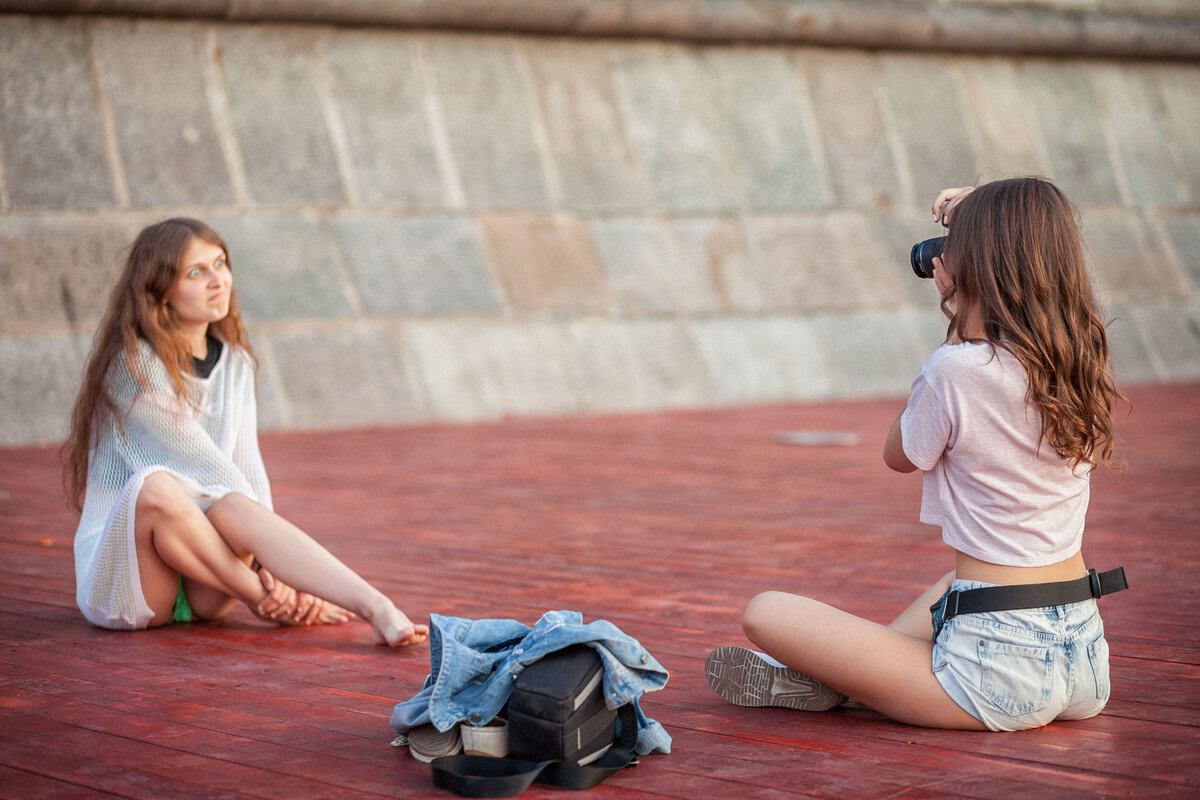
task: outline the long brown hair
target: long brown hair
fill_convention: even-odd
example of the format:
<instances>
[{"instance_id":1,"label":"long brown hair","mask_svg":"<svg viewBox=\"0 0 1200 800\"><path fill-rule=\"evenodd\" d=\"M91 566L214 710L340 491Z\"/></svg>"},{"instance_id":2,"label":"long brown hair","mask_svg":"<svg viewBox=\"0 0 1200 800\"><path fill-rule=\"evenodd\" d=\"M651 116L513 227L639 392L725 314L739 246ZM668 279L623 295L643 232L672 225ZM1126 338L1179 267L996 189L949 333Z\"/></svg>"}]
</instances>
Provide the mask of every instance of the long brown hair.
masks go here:
<instances>
[{"instance_id":1,"label":"long brown hair","mask_svg":"<svg viewBox=\"0 0 1200 800\"><path fill-rule=\"evenodd\" d=\"M93 341L79 393L73 409L69 436L61 450L68 503L77 511L82 509L87 477L89 453L104 423L112 417L123 429L123 423L109 386L113 366L120 357L142 389L148 389L148 380L136 358L140 339L148 343L164 364L177 398L192 404L183 376L196 374L189 343L180 328L174 311L166 304L165 295L177 279L186 249L194 237L221 248L230 264L227 245L213 229L197 219L173 218L144 228L131 245L123 269ZM229 345L237 345L253 355L237 306L236 295L231 289L228 315L208 329Z\"/></svg>"},{"instance_id":2,"label":"long brown hair","mask_svg":"<svg viewBox=\"0 0 1200 800\"><path fill-rule=\"evenodd\" d=\"M954 277L956 308L977 307L986 341L1009 350L1025 367L1030 385L1026 397L1040 409L1042 426L1040 438L1071 464L1121 466L1114 456L1113 403L1122 398L1113 379L1108 341L1086 266L1076 210L1057 186L1039 177L1002 180L980 186L962 200L954 212L946 246L946 265ZM951 318L950 331L967 341L965 313Z\"/></svg>"}]
</instances>

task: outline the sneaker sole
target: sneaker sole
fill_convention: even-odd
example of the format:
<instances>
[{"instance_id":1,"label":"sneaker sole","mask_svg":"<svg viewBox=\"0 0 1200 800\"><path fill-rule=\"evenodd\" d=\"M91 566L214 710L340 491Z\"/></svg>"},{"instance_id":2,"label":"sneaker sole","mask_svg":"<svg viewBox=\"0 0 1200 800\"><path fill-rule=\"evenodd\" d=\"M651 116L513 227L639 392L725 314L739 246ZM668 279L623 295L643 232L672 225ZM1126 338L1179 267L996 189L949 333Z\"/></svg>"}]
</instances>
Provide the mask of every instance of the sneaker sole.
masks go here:
<instances>
[{"instance_id":1,"label":"sneaker sole","mask_svg":"<svg viewBox=\"0 0 1200 800\"><path fill-rule=\"evenodd\" d=\"M724 699L736 705L754 707L779 707L807 711L826 711L846 701L846 696L808 676L786 667L775 666L763 660L751 650L735 646L719 647L708 655L705 667L706 680L711 688Z\"/></svg>"},{"instance_id":2,"label":"sneaker sole","mask_svg":"<svg viewBox=\"0 0 1200 800\"><path fill-rule=\"evenodd\" d=\"M433 724L426 724L410 730L408 734L408 747L413 758L424 763L429 763L434 759L442 756L458 754L463 751L458 725L444 732L437 731Z\"/></svg>"}]
</instances>

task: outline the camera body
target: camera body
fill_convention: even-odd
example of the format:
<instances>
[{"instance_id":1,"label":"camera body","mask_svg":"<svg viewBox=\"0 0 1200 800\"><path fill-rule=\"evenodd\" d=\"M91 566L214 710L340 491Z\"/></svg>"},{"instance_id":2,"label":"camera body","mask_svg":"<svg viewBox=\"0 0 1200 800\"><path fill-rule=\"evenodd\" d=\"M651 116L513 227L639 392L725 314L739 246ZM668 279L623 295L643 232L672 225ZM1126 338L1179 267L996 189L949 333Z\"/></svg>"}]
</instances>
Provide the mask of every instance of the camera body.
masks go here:
<instances>
[{"instance_id":1,"label":"camera body","mask_svg":"<svg viewBox=\"0 0 1200 800\"><path fill-rule=\"evenodd\" d=\"M933 278L934 269L933 258L941 255L946 241L946 236L940 236L922 241L914 245L910 253L910 261L913 271L918 278L929 279Z\"/></svg>"}]
</instances>

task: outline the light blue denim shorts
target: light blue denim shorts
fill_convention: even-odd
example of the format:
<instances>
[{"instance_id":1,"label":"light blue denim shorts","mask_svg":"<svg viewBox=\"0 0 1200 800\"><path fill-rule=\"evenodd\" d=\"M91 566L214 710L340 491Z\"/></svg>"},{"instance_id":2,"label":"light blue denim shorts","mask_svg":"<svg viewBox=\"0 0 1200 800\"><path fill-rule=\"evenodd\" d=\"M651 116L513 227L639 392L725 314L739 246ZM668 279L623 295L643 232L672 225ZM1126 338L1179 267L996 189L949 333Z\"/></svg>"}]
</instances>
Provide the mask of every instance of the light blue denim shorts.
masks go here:
<instances>
[{"instance_id":1,"label":"light blue denim shorts","mask_svg":"<svg viewBox=\"0 0 1200 800\"><path fill-rule=\"evenodd\" d=\"M1110 696L1109 651L1095 599L1078 603L1040 608L958 615L938 629L940 620L934 619L935 634L931 669L946 692L962 708L993 731L1011 731L1041 727L1056 719L1085 719L1099 714ZM949 591L963 591L993 584L955 579Z\"/></svg>"}]
</instances>

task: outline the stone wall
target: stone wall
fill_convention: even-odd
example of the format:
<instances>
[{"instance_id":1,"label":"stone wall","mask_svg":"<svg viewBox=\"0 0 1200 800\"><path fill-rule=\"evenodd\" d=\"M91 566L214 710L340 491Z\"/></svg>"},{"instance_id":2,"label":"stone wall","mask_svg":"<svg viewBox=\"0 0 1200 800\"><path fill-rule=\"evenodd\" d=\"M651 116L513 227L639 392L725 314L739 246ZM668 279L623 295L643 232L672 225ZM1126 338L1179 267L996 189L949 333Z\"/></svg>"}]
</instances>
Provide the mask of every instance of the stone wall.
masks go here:
<instances>
[{"instance_id":1,"label":"stone wall","mask_svg":"<svg viewBox=\"0 0 1200 800\"><path fill-rule=\"evenodd\" d=\"M944 332L931 282L914 279L906 261L912 242L939 234L926 209L938 187L1017 174L1040 173L1056 179L1081 207L1098 286L1110 317L1119 378L1126 382L1197 379L1200 371L1200 63L1191 58L1136 59L881 50L784 42L740 44L317 24L0 14L0 445L61 440L88 345L125 247L144 224L172 215L199 216L230 243L239 299L260 359L260 414L264 427L297 429L626 411L902 393Z\"/></svg>"}]
</instances>

